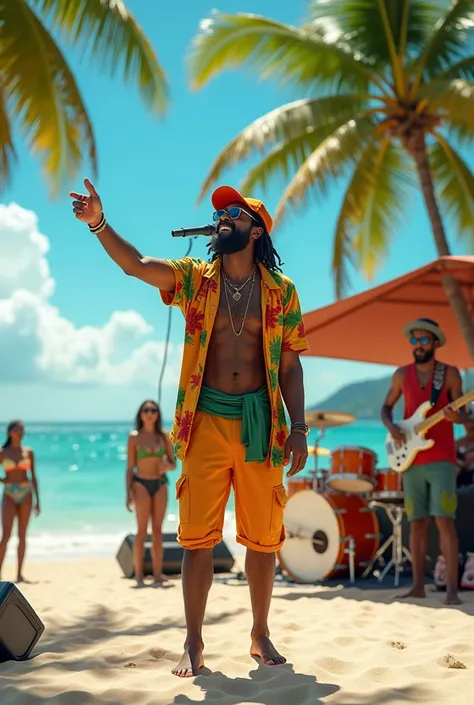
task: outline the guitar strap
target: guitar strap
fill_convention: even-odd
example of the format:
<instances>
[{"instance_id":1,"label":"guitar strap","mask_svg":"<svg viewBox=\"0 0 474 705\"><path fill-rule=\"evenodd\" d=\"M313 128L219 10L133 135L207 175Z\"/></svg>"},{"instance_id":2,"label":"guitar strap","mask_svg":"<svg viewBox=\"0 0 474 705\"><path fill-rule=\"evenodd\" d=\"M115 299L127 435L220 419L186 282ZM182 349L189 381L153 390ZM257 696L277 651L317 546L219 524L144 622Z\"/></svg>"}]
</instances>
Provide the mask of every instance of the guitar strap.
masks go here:
<instances>
[{"instance_id":1,"label":"guitar strap","mask_svg":"<svg viewBox=\"0 0 474 705\"><path fill-rule=\"evenodd\" d=\"M445 377L446 369L446 365L442 363L436 362L433 377L430 402L432 407L435 406L439 398L443 385Z\"/></svg>"}]
</instances>

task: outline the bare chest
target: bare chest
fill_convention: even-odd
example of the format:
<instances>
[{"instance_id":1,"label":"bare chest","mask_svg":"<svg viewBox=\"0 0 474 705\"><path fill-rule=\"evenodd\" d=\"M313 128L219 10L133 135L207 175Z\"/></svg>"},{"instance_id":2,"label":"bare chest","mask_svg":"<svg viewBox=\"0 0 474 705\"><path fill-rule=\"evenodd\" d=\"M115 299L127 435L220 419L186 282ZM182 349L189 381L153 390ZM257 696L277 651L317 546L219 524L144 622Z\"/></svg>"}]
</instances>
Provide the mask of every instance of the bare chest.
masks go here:
<instances>
[{"instance_id":1,"label":"bare chest","mask_svg":"<svg viewBox=\"0 0 474 705\"><path fill-rule=\"evenodd\" d=\"M250 283L241 292L236 292L232 290L223 283L221 287L220 295L215 324L214 326L213 337L222 333L231 333L235 335L244 333L261 336L262 330L261 285L256 279L253 288ZM234 298L233 293L240 294Z\"/></svg>"}]
</instances>

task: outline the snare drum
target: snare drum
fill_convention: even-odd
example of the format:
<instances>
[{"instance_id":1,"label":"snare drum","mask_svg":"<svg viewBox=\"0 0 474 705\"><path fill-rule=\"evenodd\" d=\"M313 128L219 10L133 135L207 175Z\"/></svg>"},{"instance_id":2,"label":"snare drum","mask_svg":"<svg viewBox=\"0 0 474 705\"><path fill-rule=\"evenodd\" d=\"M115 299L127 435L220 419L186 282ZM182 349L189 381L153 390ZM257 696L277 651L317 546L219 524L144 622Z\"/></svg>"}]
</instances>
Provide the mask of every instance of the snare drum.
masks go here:
<instances>
[{"instance_id":1,"label":"snare drum","mask_svg":"<svg viewBox=\"0 0 474 705\"><path fill-rule=\"evenodd\" d=\"M367 448L355 446L341 446L332 451L330 471L327 480L327 485L332 489L351 494L364 494L372 491L375 484L377 458L376 454Z\"/></svg>"},{"instance_id":2,"label":"snare drum","mask_svg":"<svg viewBox=\"0 0 474 705\"><path fill-rule=\"evenodd\" d=\"M335 576L343 576L349 572L348 538L353 537L355 548L355 573L360 574L373 559L379 547L381 538L379 521L376 512L370 509L367 501L362 497L326 492L319 493L307 491L302 491L289 498L284 513L284 524L286 532L286 540L277 555L283 571L297 582L310 583Z\"/></svg>"},{"instance_id":3,"label":"snare drum","mask_svg":"<svg viewBox=\"0 0 474 705\"><path fill-rule=\"evenodd\" d=\"M396 502L403 501L404 496L403 487L403 474L396 472L389 468L385 468L377 470L375 487L369 498L377 501Z\"/></svg>"},{"instance_id":4,"label":"snare drum","mask_svg":"<svg viewBox=\"0 0 474 705\"><path fill-rule=\"evenodd\" d=\"M295 494L304 490L313 490L313 482L312 478L308 477L296 477L288 480L287 494L289 498Z\"/></svg>"}]
</instances>

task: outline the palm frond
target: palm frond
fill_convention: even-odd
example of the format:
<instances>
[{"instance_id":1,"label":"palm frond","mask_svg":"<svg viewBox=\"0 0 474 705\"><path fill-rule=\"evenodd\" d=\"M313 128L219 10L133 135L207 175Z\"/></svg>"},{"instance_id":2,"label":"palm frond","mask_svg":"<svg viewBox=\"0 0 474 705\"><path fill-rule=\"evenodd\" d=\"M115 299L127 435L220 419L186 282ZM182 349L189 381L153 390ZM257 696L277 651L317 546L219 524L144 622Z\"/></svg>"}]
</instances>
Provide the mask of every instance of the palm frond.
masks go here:
<instances>
[{"instance_id":1,"label":"palm frond","mask_svg":"<svg viewBox=\"0 0 474 705\"><path fill-rule=\"evenodd\" d=\"M333 256L333 268L336 285L336 295L339 299L345 292L348 281L347 267L349 262L364 273L370 279L386 255L391 238L400 223L406 203L407 190L415 187L416 181L408 166L406 156L396 143L384 139L383 141L373 140L366 145L357 163L343 201L336 228Z\"/></svg>"},{"instance_id":2,"label":"palm frond","mask_svg":"<svg viewBox=\"0 0 474 705\"><path fill-rule=\"evenodd\" d=\"M468 80L474 80L474 55L469 55L456 62L450 64L447 68L436 74L433 80L464 78Z\"/></svg>"},{"instance_id":3,"label":"palm frond","mask_svg":"<svg viewBox=\"0 0 474 705\"><path fill-rule=\"evenodd\" d=\"M66 171L70 175L75 174L82 160L83 153L87 151L95 173L96 170L96 155L92 125L71 71L57 45L25 0L18 0L14 2L0 3L0 24L2 35L0 50L1 79L5 100L20 123L20 127L32 149L43 157L46 173L52 185L52 193L56 194Z\"/></svg>"},{"instance_id":4,"label":"palm frond","mask_svg":"<svg viewBox=\"0 0 474 705\"><path fill-rule=\"evenodd\" d=\"M452 0L446 10L436 21L425 46L414 64L415 72L415 78L413 84L413 93L417 91L423 76L433 77L448 70L452 62L459 62L463 57L474 35L474 0Z\"/></svg>"},{"instance_id":5,"label":"palm frond","mask_svg":"<svg viewBox=\"0 0 474 705\"><path fill-rule=\"evenodd\" d=\"M310 128L305 132L280 142L253 168L249 172L241 183L239 189L241 193L250 194L258 189L265 193L270 181L280 175L287 181L291 176L310 156L327 136L329 126L324 124L322 128Z\"/></svg>"},{"instance_id":6,"label":"palm frond","mask_svg":"<svg viewBox=\"0 0 474 705\"><path fill-rule=\"evenodd\" d=\"M375 1L359 0L326 0L322 2L318 0L310 4L310 15L313 21L325 27L328 35L345 37L346 41L352 45L354 53L359 51L378 67L385 69L391 58L379 4ZM439 7L437 13L431 4L423 0L383 0L386 14L397 52L401 57L417 52L424 45L434 23L439 18Z\"/></svg>"},{"instance_id":7,"label":"palm frond","mask_svg":"<svg viewBox=\"0 0 474 705\"><path fill-rule=\"evenodd\" d=\"M242 161L254 153L262 153L276 144L283 144L311 136L317 135L316 139L323 140L337 128L362 111L367 104L367 97L359 94L342 94L319 98L294 101L276 109L259 118L247 127L222 150L213 164L199 194L198 201L202 200L208 190L220 177L226 167Z\"/></svg>"},{"instance_id":8,"label":"palm frond","mask_svg":"<svg viewBox=\"0 0 474 705\"><path fill-rule=\"evenodd\" d=\"M9 116L4 94L0 83L0 193L8 183L10 178L12 162L16 156L11 129Z\"/></svg>"},{"instance_id":9,"label":"palm frond","mask_svg":"<svg viewBox=\"0 0 474 705\"><path fill-rule=\"evenodd\" d=\"M139 25L122 0L35 0L31 0L35 8L50 22L51 26L75 45L80 44L91 57L102 61L102 66L113 75L122 68L124 79L138 86L142 97L146 105L157 114L164 113L168 103L168 84L164 71L158 61L155 50Z\"/></svg>"},{"instance_id":10,"label":"palm frond","mask_svg":"<svg viewBox=\"0 0 474 705\"><path fill-rule=\"evenodd\" d=\"M445 214L453 218L457 231L458 236L466 239L474 248L474 232L473 228L474 216L474 176L469 167L457 151L440 135L436 134L437 142L433 144L430 150L430 163L434 180Z\"/></svg>"},{"instance_id":11,"label":"palm frond","mask_svg":"<svg viewBox=\"0 0 474 705\"><path fill-rule=\"evenodd\" d=\"M322 142L300 167L283 194L277 208L274 220L276 226L281 225L287 213L289 207L297 209L305 205L307 197L310 191L320 196L326 194L330 182L343 175L348 166L357 162L360 154L369 140L374 138L374 121L368 116L350 120L336 130Z\"/></svg>"},{"instance_id":12,"label":"palm frond","mask_svg":"<svg viewBox=\"0 0 474 705\"><path fill-rule=\"evenodd\" d=\"M448 124L465 125L474 127L474 82L459 78L457 79L440 79L421 86L418 94L421 99L426 99L431 110L439 113L444 121Z\"/></svg>"},{"instance_id":13,"label":"palm frond","mask_svg":"<svg viewBox=\"0 0 474 705\"><path fill-rule=\"evenodd\" d=\"M355 56L346 44L327 40L321 28L298 28L263 17L242 13L234 15L217 13L203 21L191 47L189 58L193 88L201 88L212 78L226 69L246 64L263 79L274 78L286 85L303 84L307 90L336 85L344 89L367 91L370 84L377 83L377 76L369 62L360 54Z\"/></svg>"}]
</instances>

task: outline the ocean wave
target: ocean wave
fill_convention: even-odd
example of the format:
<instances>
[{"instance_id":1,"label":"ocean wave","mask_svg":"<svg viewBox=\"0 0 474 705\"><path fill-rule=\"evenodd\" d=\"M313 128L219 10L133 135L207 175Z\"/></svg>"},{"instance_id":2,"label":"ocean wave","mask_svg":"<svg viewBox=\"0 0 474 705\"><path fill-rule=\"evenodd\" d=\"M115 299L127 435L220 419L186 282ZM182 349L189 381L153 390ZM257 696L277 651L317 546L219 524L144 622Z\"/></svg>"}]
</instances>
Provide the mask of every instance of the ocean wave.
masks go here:
<instances>
[{"instance_id":1,"label":"ocean wave","mask_svg":"<svg viewBox=\"0 0 474 705\"><path fill-rule=\"evenodd\" d=\"M38 533L31 532L27 538L27 561L42 562L52 562L70 560L83 560L89 558L114 558L124 539L130 533L134 533L134 529L94 532L85 527L83 531L69 532L56 532L51 530ZM235 538L236 529L234 512L228 511L225 516L224 531L224 540L229 550L233 555L244 553L244 548L236 543ZM6 557L6 563L16 562L17 545L18 541L16 537L12 537L8 545ZM167 520L163 526L163 533L175 533L177 529L177 523Z\"/></svg>"}]
</instances>

